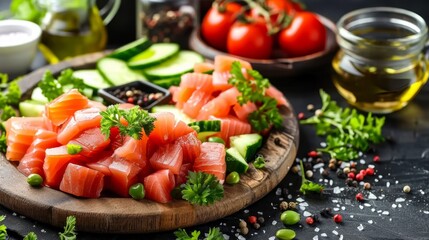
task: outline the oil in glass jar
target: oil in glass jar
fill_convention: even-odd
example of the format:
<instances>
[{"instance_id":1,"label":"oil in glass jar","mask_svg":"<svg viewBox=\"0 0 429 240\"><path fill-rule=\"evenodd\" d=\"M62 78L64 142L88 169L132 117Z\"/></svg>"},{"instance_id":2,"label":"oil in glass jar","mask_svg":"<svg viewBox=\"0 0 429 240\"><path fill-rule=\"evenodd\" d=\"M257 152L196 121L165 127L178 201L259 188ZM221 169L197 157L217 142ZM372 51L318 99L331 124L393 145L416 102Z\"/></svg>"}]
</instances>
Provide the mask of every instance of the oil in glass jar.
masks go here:
<instances>
[{"instance_id":1,"label":"oil in glass jar","mask_svg":"<svg viewBox=\"0 0 429 240\"><path fill-rule=\"evenodd\" d=\"M351 12L340 19L337 25L338 29L337 40L340 46L340 50L333 59L332 64L334 71L333 82L339 93L352 105L362 110L377 113L388 113L404 108L418 92L428 79L428 63L422 51L427 38L427 28L423 19L416 14L402 9L379 7L358 10Z\"/></svg>"}]
</instances>

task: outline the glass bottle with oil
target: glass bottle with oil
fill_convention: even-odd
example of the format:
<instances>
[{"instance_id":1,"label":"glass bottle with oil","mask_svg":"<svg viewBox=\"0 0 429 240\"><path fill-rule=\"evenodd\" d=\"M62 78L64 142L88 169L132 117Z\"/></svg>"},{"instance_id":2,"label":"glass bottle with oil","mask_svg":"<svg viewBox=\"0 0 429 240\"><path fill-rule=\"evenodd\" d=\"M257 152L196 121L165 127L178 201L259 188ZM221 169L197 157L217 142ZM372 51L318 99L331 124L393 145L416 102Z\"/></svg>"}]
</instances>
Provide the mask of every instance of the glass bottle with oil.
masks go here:
<instances>
[{"instance_id":1,"label":"glass bottle with oil","mask_svg":"<svg viewBox=\"0 0 429 240\"><path fill-rule=\"evenodd\" d=\"M426 43L428 31L426 24L422 18L415 13L402 9L383 7L376 7L357 10L349 13L342 17L337 24L338 31L337 38L340 49L334 58L332 64L334 71L333 82L339 93L352 105L362 110L377 113L388 113L404 108L418 92L428 79L428 62L422 51Z\"/></svg>"},{"instance_id":2,"label":"glass bottle with oil","mask_svg":"<svg viewBox=\"0 0 429 240\"><path fill-rule=\"evenodd\" d=\"M41 42L42 44L41 49L43 54L47 57L49 62L53 63L66 58L88 53L99 51L104 49L107 42L106 21L103 20L95 3L95 0L39 0L39 3L46 13L41 21L42 35ZM105 19L110 21L119 6L120 1L116 0L110 0L111 11Z\"/></svg>"}]
</instances>

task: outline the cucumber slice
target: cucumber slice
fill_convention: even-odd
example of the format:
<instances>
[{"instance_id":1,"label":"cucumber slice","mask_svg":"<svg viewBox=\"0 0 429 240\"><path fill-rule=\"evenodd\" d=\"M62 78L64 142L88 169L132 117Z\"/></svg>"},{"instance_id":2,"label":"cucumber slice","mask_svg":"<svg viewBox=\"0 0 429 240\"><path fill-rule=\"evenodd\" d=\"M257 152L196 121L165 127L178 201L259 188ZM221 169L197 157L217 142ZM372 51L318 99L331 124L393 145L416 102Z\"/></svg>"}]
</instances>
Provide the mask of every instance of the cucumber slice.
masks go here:
<instances>
[{"instance_id":1,"label":"cucumber slice","mask_svg":"<svg viewBox=\"0 0 429 240\"><path fill-rule=\"evenodd\" d=\"M226 158L225 156L227 172L231 172L236 171L236 172L241 174L247 172L249 166L247 162L241 155L236 148L232 147L226 150Z\"/></svg>"},{"instance_id":2,"label":"cucumber slice","mask_svg":"<svg viewBox=\"0 0 429 240\"><path fill-rule=\"evenodd\" d=\"M45 109L45 104L37 101L31 100L26 100L19 103L19 110L21 114L21 116L26 117L40 117Z\"/></svg>"},{"instance_id":3,"label":"cucumber slice","mask_svg":"<svg viewBox=\"0 0 429 240\"><path fill-rule=\"evenodd\" d=\"M171 78L162 79L156 80L151 80L151 82L159 86L163 87L167 89L172 86L178 86L180 84L181 78L179 77L173 77Z\"/></svg>"},{"instance_id":4,"label":"cucumber slice","mask_svg":"<svg viewBox=\"0 0 429 240\"><path fill-rule=\"evenodd\" d=\"M177 118L188 124L194 121L194 120L173 105L168 105L168 104L166 105L159 105L152 107L151 111L152 113L163 112L169 112L173 113L176 117Z\"/></svg>"},{"instance_id":5,"label":"cucumber slice","mask_svg":"<svg viewBox=\"0 0 429 240\"><path fill-rule=\"evenodd\" d=\"M199 63L204 61L204 58L199 54L193 51L182 50L175 56L155 66L150 67L143 70L145 75L150 79L161 79L166 78L179 77L185 73L193 71L194 64Z\"/></svg>"},{"instance_id":6,"label":"cucumber slice","mask_svg":"<svg viewBox=\"0 0 429 240\"><path fill-rule=\"evenodd\" d=\"M98 89L106 88L111 86L111 84L104 79L100 72L95 69L86 69L82 70L77 70L73 72L73 76L77 78L79 78L83 80L84 84L91 88Z\"/></svg>"},{"instance_id":7,"label":"cucumber slice","mask_svg":"<svg viewBox=\"0 0 429 240\"><path fill-rule=\"evenodd\" d=\"M110 54L109 53L108 57L120 59L126 61L133 57L142 52L148 48L152 45L151 41L146 37L141 37L143 38L138 39L123 46L115 50Z\"/></svg>"},{"instance_id":8,"label":"cucumber slice","mask_svg":"<svg viewBox=\"0 0 429 240\"><path fill-rule=\"evenodd\" d=\"M256 153L262 145L262 136L256 133L252 133L250 134L246 134L235 136L230 137L230 146L236 148L241 155L247 162L252 161Z\"/></svg>"},{"instance_id":9,"label":"cucumber slice","mask_svg":"<svg viewBox=\"0 0 429 240\"><path fill-rule=\"evenodd\" d=\"M154 44L144 51L133 57L128 61L128 66L133 69L141 69L156 65L172 57L178 53L180 49L179 45L175 43L157 43Z\"/></svg>"},{"instance_id":10,"label":"cucumber slice","mask_svg":"<svg viewBox=\"0 0 429 240\"><path fill-rule=\"evenodd\" d=\"M41 89L40 87L36 87L32 92L31 96L31 100L32 100L42 103L48 103L49 101L43 94Z\"/></svg>"},{"instance_id":11,"label":"cucumber slice","mask_svg":"<svg viewBox=\"0 0 429 240\"><path fill-rule=\"evenodd\" d=\"M118 59L112 58L101 58L97 63L97 68L102 76L111 84L114 86L125 84L133 81L140 80L146 81L147 80L142 72L130 69L124 61Z\"/></svg>"},{"instance_id":12,"label":"cucumber slice","mask_svg":"<svg viewBox=\"0 0 429 240\"><path fill-rule=\"evenodd\" d=\"M207 141L207 138L214 135L219 132L220 132L221 128L221 120L203 120L201 121L197 121L189 123L188 122L188 126L196 126L197 129L199 129L197 136L201 141Z\"/></svg>"}]
</instances>

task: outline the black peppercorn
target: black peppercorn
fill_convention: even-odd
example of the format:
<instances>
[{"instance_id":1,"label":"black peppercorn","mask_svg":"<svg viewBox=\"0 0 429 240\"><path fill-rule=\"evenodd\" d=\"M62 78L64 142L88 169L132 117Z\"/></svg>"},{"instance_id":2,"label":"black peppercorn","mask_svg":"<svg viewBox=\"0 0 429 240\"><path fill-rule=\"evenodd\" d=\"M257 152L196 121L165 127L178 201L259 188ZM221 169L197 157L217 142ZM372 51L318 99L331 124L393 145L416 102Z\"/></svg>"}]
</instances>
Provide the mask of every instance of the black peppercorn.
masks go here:
<instances>
[{"instance_id":1,"label":"black peppercorn","mask_svg":"<svg viewBox=\"0 0 429 240\"><path fill-rule=\"evenodd\" d=\"M353 179L351 178L347 178L345 182L347 186L351 187L353 184Z\"/></svg>"},{"instance_id":2,"label":"black peppercorn","mask_svg":"<svg viewBox=\"0 0 429 240\"><path fill-rule=\"evenodd\" d=\"M342 169L338 168L340 169L337 169L336 173L337 177L342 179L346 178L346 174L344 173Z\"/></svg>"},{"instance_id":3,"label":"black peppercorn","mask_svg":"<svg viewBox=\"0 0 429 240\"><path fill-rule=\"evenodd\" d=\"M264 217L260 216L261 217L257 217L259 218L257 219L260 224L263 224L265 221Z\"/></svg>"},{"instance_id":4,"label":"black peppercorn","mask_svg":"<svg viewBox=\"0 0 429 240\"><path fill-rule=\"evenodd\" d=\"M329 168L325 168L322 172L321 174L324 178L328 178L329 176Z\"/></svg>"},{"instance_id":5,"label":"black peppercorn","mask_svg":"<svg viewBox=\"0 0 429 240\"><path fill-rule=\"evenodd\" d=\"M329 218L333 216L331 208L324 208L320 213L321 216L327 218Z\"/></svg>"}]
</instances>

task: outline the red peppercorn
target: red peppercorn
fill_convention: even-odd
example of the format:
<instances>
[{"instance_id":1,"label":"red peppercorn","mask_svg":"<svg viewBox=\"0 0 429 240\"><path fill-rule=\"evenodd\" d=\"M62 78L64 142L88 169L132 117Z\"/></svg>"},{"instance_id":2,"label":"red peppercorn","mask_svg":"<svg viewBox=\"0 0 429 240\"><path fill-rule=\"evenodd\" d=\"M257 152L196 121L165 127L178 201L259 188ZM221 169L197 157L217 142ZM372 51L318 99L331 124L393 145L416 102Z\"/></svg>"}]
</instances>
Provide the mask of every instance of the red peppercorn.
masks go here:
<instances>
[{"instance_id":1,"label":"red peppercorn","mask_svg":"<svg viewBox=\"0 0 429 240\"><path fill-rule=\"evenodd\" d=\"M341 215L339 214L335 214L333 218L336 223L341 223L342 221L343 220Z\"/></svg>"},{"instance_id":2,"label":"red peppercorn","mask_svg":"<svg viewBox=\"0 0 429 240\"><path fill-rule=\"evenodd\" d=\"M310 216L306 218L306 223L309 225L313 225L314 223L314 218Z\"/></svg>"},{"instance_id":3,"label":"red peppercorn","mask_svg":"<svg viewBox=\"0 0 429 240\"><path fill-rule=\"evenodd\" d=\"M348 178L355 179L355 174L353 172L349 172L351 173L348 173L347 177L348 175Z\"/></svg>"},{"instance_id":4,"label":"red peppercorn","mask_svg":"<svg viewBox=\"0 0 429 240\"><path fill-rule=\"evenodd\" d=\"M362 181L364 179L364 175L360 173L358 174L357 174L355 178L356 178L357 181Z\"/></svg>"},{"instance_id":5,"label":"red peppercorn","mask_svg":"<svg viewBox=\"0 0 429 240\"><path fill-rule=\"evenodd\" d=\"M377 155L373 157L374 164L375 163L379 163L380 161L380 157Z\"/></svg>"},{"instance_id":6,"label":"red peppercorn","mask_svg":"<svg viewBox=\"0 0 429 240\"><path fill-rule=\"evenodd\" d=\"M362 174L364 177L366 174L366 170L360 170L359 174Z\"/></svg>"},{"instance_id":7,"label":"red peppercorn","mask_svg":"<svg viewBox=\"0 0 429 240\"><path fill-rule=\"evenodd\" d=\"M305 116L303 112L299 112L301 113L298 113L298 119L301 120L305 118Z\"/></svg>"},{"instance_id":8,"label":"red peppercorn","mask_svg":"<svg viewBox=\"0 0 429 240\"><path fill-rule=\"evenodd\" d=\"M250 224L254 224L258 221L257 220L256 216L250 216L249 215L248 220Z\"/></svg>"},{"instance_id":9,"label":"red peppercorn","mask_svg":"<svg viewBox=\"0 0 429 240\"><path fill-rule=\"evenodd\" d=\"M364 197L362 193L357 193L356 196L356 200L360 202L364 200Z\"/></svg>"},{"instance_id":10,"label":"red peppercorn","mask_svg":"<svg viewBox=\"0 0 429 240\"><path fill-rule=\"evenodd\" d=\"M310 151L308 154L308 156L314 158L319 156L319 155L317 151Z\"/></svg>"},{"instance_id":11,"label":"red peppercorn","mask_svg":"<svg viewBox=\"0 0 429 240\"><path fill-rule=\"evenodd\" d=\"M366 174L371 176L374 175L374 168L368 168L365 170Z\"/></svg>"},{"instance_id":12,"label":"red peppercorn","mask_svg":"<svg viewBox=\"0 0 429 240\"><path fill-rule=\"evenodd\" d=\"M133 97L129 97L127 100L128 103L134 103L134 101Z\"/></svg>"}]
</instances>

